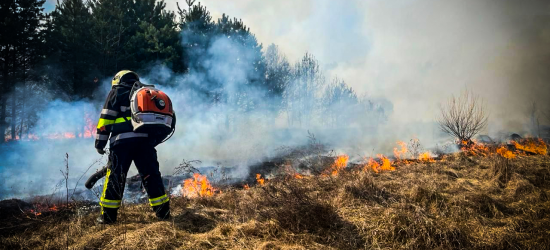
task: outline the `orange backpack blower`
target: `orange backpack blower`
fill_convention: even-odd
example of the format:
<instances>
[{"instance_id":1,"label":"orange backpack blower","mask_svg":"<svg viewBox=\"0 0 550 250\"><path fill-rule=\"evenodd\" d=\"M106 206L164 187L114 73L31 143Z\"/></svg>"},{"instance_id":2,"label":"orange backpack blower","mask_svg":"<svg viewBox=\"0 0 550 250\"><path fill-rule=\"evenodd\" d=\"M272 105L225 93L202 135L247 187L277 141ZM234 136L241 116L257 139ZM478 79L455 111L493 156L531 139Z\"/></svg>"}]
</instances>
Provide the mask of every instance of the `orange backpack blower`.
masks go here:
<instances>
[{"instance_id":1,"label":"orange backpack blower","mask_svg":"<svg viewBox=\"0 0 550 250\"><path fill-rule=\"evenodd\" d=\"M153 138L156 142L158 144L162 143L169 139L175 131L176 118L171 101L167 94L160 90L156 89L154 85L146 85L136 81L130 94L130 105L133 130L139 133L148 133L149 137Z\"/></svg>"}]
</instances>

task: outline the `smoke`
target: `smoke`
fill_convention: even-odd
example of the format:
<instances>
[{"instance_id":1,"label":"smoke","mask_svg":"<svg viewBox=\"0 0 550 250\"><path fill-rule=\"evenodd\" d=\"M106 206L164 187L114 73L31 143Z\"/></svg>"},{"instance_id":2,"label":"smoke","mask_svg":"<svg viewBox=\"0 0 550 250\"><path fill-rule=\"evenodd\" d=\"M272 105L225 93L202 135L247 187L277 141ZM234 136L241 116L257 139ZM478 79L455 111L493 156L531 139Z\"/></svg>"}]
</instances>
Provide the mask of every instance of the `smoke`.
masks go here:
<instances>
[{"instance_id":1,"label":"smoke","mask_svg":"<svg viewBox=\"0 0 550 250\"><path fill-rule=\"evenodd\" d=\"M332 147L344 149L361 141L385 120L387 101L373 102L363 98L352 97L347 105L331 107L332 103L325 103L325 92L328 86L321 72L317 72L314 79L307 74L294 78L283 96L273 97L268 86L260 79L264 76L261 69L264 65L259 63L262 55L258 47L250 46L252 37L237 39L226 36L213 36L204 53L189 53L190 71L179 76L160 63L153 65L149 71L139 72L143 83L154 84L171 97L177 116L176 132L171 139L157 147L161 171L165 175L173 174L175 167L184 160L202 160L202 167L223 166L231 169L228 176L238 180L246 177L250 166L258 162L281 154L281 146L297 147L308 143L308 132L314 133L320 141ZM90 138L52 138L53 135L76 137L84 135L83 128L89 125L91 116L95 125L102 103L87 100L72 102L52 99L40 114L31 134L40 139L36 141L25 141L9 144L4 152L0 175L7 180L0 187L0 198L52 193L62 178L60 172L65 166L65 153L69 154L70 177L69 187L77 186L80 178L86 178L105 163L106 157L98 156L93 146L94 140ZM95 96L105 96L110 86L110 79L104 79ZM332 118L347 117L330 125L324 121L330 114ZM303 64L302 70L315 69L311 64ZM137 173L136 168L130 168L129 177ZM190 39L191 34L183 34L181 39ZM334 106L338 103L339 99L334 99ZM279 109L283 105L287 108Z\"/></svg>"},{"instance_id":2,"label":"smoke","mask_svg":"<svg viewBox=\"0 0 550 250\"><path fill-rule=\"evenodd\" d=\"M214 16L224 13L241 18L254 31L260 42L278 44L292 60L298 60L306 50L316 56L331 76L337 75L359 92L387 98L394 104L394 110L389 123L406 125L410 122L432 122L439 112L438 105L467 87L483 98L491 115L488 132L511 131L522 133L528 120L530 106L535 100L542 109L548 109L548 97L550 93L550 46L550 2L542 0L515 1L469 0L453 0L449 1L427 0L378 1L374 0L320 1L243 1L203 0L204 4L212 10ZM168 8L174 8L175 3L168 1Z\"/></svg>"},{"instance_id":3,"label":"smoke","mask_svg":"<svg viewBox=\"0 0 550 250\"><path fill-rule=\"evenodd\" d=\"M257 76L254 51L226 37L215 37L209 44L205 58L190 57L191 67L189 74L177 75L159 63L146 72L140 72L143 82L157 85L172 98L178 117L177 131L171 140L157 147L162 174L167 175L183 160L203 160L203 166L225 166L234 168L233 177L239 178L248 175L248 166L258 161L277 155L281 146L295 147L308 143L308 130L333 149L356 156L390 152L396 140L406 140L416 136L426 148L440 142L442 136L434 123L439 103L467 87L484 98L491 116L488 132L522 131L529 120L529 110L534 100L545 110L550 90L550 46L550 5L542 1L485 1L467 0L441 1L433 0L411 1L327 1L235 1L207 0L205 4L216 18L224 13L241 18L263 44L275 43L295 63L308 51L317 58L328 82L337 76L359 92L358 96L369 96L352 108L341 110L345 117L353 117L330 126L319 113L306 108L297 108L296 113L311 114L311 119L301 118L301 125L289 123L290 111L272 112L277 100L266 97L266 89L253 83ZM105 158L98 155L93 147L93 139L77 139L25 141L2 146L0 166L0 198L50 193L62 178L59 170L64 168L64 154L69 153L70 187L74 185L95 161L105 162ZM81 128L87 125L82 113L90 112L95 122L102 104L90 101L70 102L56 100L49 103L38 119L34 134L43 135L66 132L65 127ZM109 79L103 79L103 86L95 96L104 96L110 86ZM299 95L291 95L295 103L308 103ZM175 9L175 1L167 1L169 8ZM318 99L326 88L322 88L314 96ZM101 167L99 163L91 167L91 171ZM132 166L129 175L136 174Z\"/></svg>"}]
</instances>

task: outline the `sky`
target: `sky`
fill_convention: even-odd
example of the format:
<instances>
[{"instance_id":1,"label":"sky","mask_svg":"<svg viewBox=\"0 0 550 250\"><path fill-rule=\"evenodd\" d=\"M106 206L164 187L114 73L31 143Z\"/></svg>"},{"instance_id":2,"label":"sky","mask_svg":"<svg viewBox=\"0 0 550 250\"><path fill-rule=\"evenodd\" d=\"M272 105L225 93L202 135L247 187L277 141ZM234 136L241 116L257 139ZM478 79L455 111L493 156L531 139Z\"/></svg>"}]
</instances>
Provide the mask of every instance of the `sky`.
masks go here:
<instances>
[{"instance_id":1,"label":"sky","mask_svg":"<svg viewBox=\"0 0 550 250\"><path fill-rule=\"evenodd\" d=\"M242 19L265 47L272 43L278 45L291 61L296 61L307 52L311 53L319 60L329 76L342 78L359 93L374 97L386 97L394 104L394 113L390 119L397 121L433 121L439 113L439 105L453 95L457 95L467 88L485 100L493 129L521 130L529 113L529 108L535 100L540 109L550 108L550 72L550 5L550 1L440 0L347 0L339 1L317 0L202 0L202 4L210 10L214 17L219 17L222 13ZM167 1L168 9L176 9L176 1Z\"/></svg>"},{"instance_id":2,"label":"sky","mask_svg":"<svg viewBox=\"0 0 550 250\"><path fill-rule=\"evenodd\" d=\"M550 70L550 1L536 0L517 1L509 0L396 0L392 1L376 0L345 0L339 1L313 0L204 0L200 3L205 5L216 19L224 13L232 17L241 18L265 47L273 43L279 46L291 62L296 62L307 52L312 54L318 59L329 78L338 77L344 80L360 94L375 98L387 98L394 104L394 112L390 119L395 122L411 121L426 122L434 121L439 113L439 106L451 96L467 89L472 91L484 100L490 115L490 130L520 130L524 128L533 100L540 109L550 110ZM177 11L176 1L166 0L167 9ZM55 5L55 0L47 0L47 9ZM185 6L185 1L179 1L181 6Z\"/></svg>"}]
</instances>

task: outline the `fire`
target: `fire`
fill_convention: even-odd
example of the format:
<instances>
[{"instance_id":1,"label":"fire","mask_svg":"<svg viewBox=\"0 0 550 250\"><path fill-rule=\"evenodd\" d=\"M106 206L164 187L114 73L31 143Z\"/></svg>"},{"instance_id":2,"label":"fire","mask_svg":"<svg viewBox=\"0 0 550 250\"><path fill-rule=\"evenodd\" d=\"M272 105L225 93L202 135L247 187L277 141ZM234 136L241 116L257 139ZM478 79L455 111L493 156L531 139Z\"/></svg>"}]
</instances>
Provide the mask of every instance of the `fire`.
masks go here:
<instances>
[{"instance_id":1,"label":"fire","mask_svg":"<svg viewBox=\"0 0 550 250\"><path fill-rule=\"evenodd\" d=\"M541 139L537 139L539 140L526 140L522 142L522 144L512 141L517 149L522 151L540 155L546 155L547 153L547 146L545 142Z\"/></svg>"},{"instance_id":2,"label":"fire","mask_svg":"<svg viewBox=\"0 0 550 250\"><path fill-rule=\"evenodd\" d=\"M349 156L344 154L345 155L340 155L335 159L333 164L330 166L329 170L331 175L333 176L337 176L340 171L344 169L347 165L349 158Z\"/></svg>"},{"instance_id":3,"label":"fire","mask_svg":"<svg viewBox=\"0 0 550 250\"><path fill-rule=\"evenodd\" d=\"M498 154L508 159L512 159L516 158L516 155L511 151L507 149L506 149L503 145L496 150L497 154Z\"/></svg>"},{"instance_id":4,"label":"fire","mask_svg":"<svg viewBox=\"0 0 550 250\"><path fill-rule=\"evenodd\" d=\"M298 173L295 173L294 176L295 179L303 179L304 177L304 176Z\"/></svg>"},{"instance_id":5,"label":"fire","mask_svg":"<svg viewBox=\"0 0 550 250\"><path fill-rule=\"evenodd\" d=\"M96 125L98 125L93 122L92 116L90 113L86 113L85 117L84 118L86 122L86 126L85 124L83 135L81 132L81 137L87 138L91 138L95 136L96 132Z\"/></svg>"},{"instance_id":6,"label":"fire","mask_svg":"<svg viewBox=\"0 0 550 250\"><path fill-rule=\"evenodd\" d=\"M391 163L389 159L383 155L379 154L376 156L381 159L382 163L383 164L381 164L372 158L369 159L367 164L365 170L369 168L376 172L377 173L380 171L394 171L395 169L395 167L391 166Z\"/></svg>"},{"instance_id":7,"label":"fire","mask_svg":"<svg viewBox=\"0 0 550 250\"><path fill-rule=\"evenodd\" d=\"M399 144L400 149L397 148L397 147L393 149L394 155L398 160L404 157L404 155L408 152L406 143L401 141L397 141L398 146Z\"/></svg>"},{"instance_id":8,"label":"fire","mask_svg":"<svg viewBox=\"0 0 550 250\"><path fill-rule=\"evenodd\" d=\"M435 161L431 156L431 152L427 151L428 152L421 153L418 158L420 161L427 162L435 162Z\"/></svg>"},{"instance_id":9,"label":"fire","mask_svg":"<svg viewBox=\"0 0 550 250\"><path fill-rule=\"evenodd\" d=\"M462 141L462 151L467 153L468 155L475 156L487 156L489 153L489 148L483 144L477 143L474 141L469 141L471 142L466 141Z\"/></svg>"},{"instance_id":10,"label":"fire","mask_svg":"<svg viewBox=\"0 0 550 250\"><path fill-rule=\"evenodd\" d=\"M190 198L200 197L213 196L216 189L212 187L206 176L195 173L193 178L188 179L184 180L182 191L183 196Z\"/></svg>"},{"instance_id":11,"label":"fire","mask_svg":"<svg viewBox=\"0 0 550 250\"><path fill-rule=\"evenodd\" d=\"M96 131L96 123L94 122L95 118L95 114L87 111L84 115L84 119L85 125L83 126L74 127L67 129L69 131L62 132L58 132L46 134L40 134L32 133L22 134L21 136L17 135L13 138L9 135L5 135L4 141L29 141L36 141L42 139L58 140L63 139L87 138L91 138L95 137Z\"/></svg>"},{"instance_id":12,"label":"fire","mask_svg":"<svg viewBox=\"0 0 550 250\"><path fill-rule=\"evenodd\" d=\"M56 212L58 211L58 207L55 205L47 206L49 205L39 204L34 204L34 209L31 209L27 212L29 212L35 215L35 216L39 216L46 212Z\"/></svg>"},{"instance_id":13,"label":"fire","mask_svg":"<svg viewBox=\"0 0 550 250\"><path fill-rule=\"evenodd\" d=\"M376 172L378 172L378 170L380 166L380 165L377 161L372 158L369 158L369 159L366 165L365 166L364 171L368 171L366 170L371 169L375 171Z\"/></svg>"},{"instance_id":14,"label":"fire","mask_svg":"<svg viewBox=\"0 0 550 250\"><path fill-rule=\"evenodd\" d=\"M261 178L261 174L256 174L256 179L258 184L263 185L264 185L265 181L265 179L263 178Z\"/></svg>"},{"instance_id":15,"label":"fire","mask_svg":"<svg viewBox=\"0 0 550 250\"><path fill-rule=\"evenodd\" d=\"M246 190L250 189L249 185L247 184L246 184L242 187Z\"/></svg>"}]
</instances>

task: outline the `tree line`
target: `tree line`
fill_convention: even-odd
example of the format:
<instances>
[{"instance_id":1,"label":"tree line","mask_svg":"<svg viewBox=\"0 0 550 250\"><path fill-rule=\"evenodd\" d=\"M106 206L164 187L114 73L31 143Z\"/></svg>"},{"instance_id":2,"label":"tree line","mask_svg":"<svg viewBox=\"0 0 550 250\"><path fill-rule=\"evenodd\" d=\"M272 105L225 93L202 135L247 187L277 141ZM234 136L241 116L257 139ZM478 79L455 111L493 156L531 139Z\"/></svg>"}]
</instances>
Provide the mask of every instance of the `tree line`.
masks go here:
<instances>
[{"instance_id":1,"label":"tree line","mask_svg":"<svg viewBox=\"0 0 550 250\"><path fill-rule=\"evenodd\" d=\"M0 129L6 140L21 138L35 126L38 114L53 98L67 101L88 100L98 100L104 98L92 95L100 86L102 80L109 78L121 69L131 69L138 72L147 72L161 65L177 75L200 74L202 79L199 84L185 83L187 88L192 88L202 100L229 105L239 112L249 112L259 109L275 113L285 112L289 126L307 127L319 114L323 114L322 122L333 127L353 112L342 112L342 109L352 109L360 114L374 114L384 117L383 107L358 96L344 81L338 79L326 80L317 60L311 54L307 54L297 63L291 64L275 44L264 49L242 20L224 15L215 21L206 7L192 0L187 0L175 11L167 10L164 0L60 0L52 12L46 13L43 6L46 0L7 0L0 3L0 69ZM231 67L246 68L245 74L220 80L218 75L207 73L216 69L211 63L226 60L214 52L216 48L227 54L230 60L221 70L232 71ZM181 87L175 79L170 78L165 83ZM230 81L232 92L227 91Z\"/></svg>"}]
</instances>

